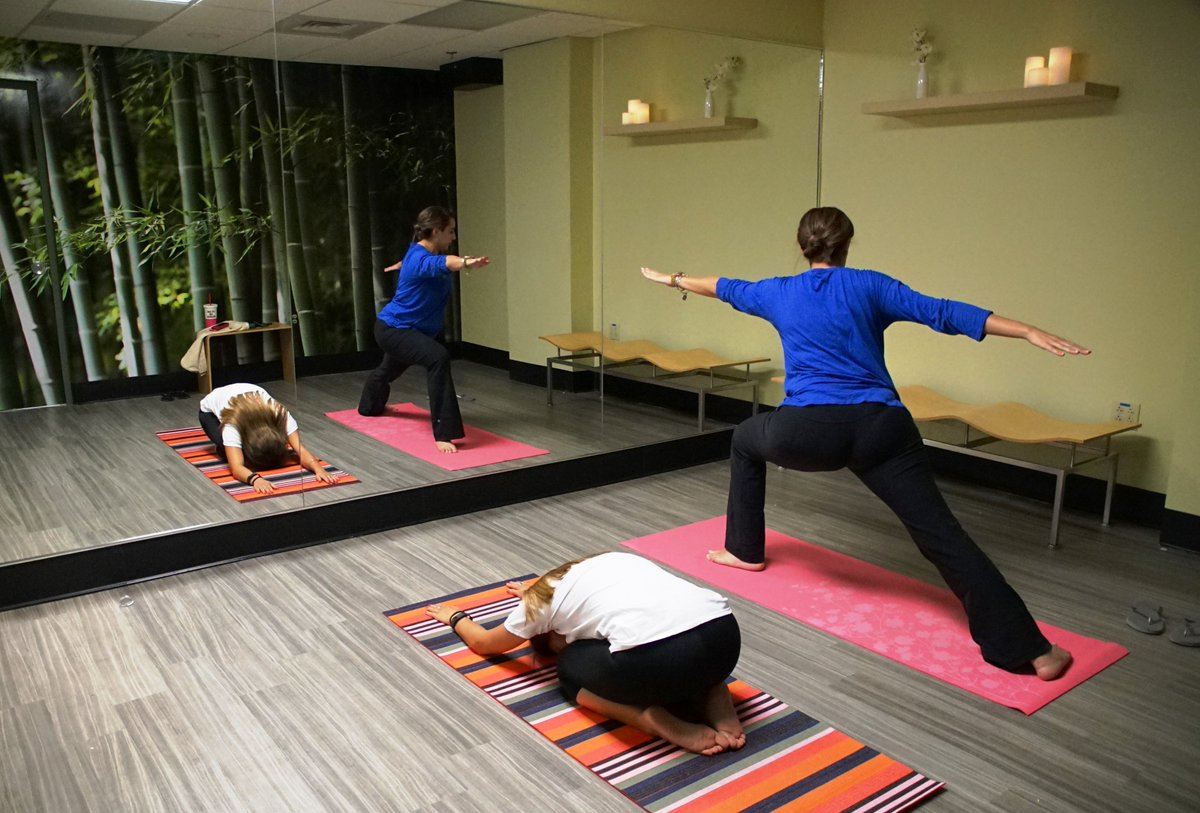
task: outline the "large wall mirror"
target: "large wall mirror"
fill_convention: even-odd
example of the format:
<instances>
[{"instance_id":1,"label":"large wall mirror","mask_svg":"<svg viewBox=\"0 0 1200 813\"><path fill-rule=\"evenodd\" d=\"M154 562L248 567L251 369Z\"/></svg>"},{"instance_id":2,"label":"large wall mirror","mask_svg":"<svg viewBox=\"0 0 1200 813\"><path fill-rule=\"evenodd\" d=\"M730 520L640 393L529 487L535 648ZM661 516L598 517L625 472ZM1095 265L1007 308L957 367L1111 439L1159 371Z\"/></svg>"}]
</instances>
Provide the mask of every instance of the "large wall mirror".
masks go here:
<instances>
[{"instance_id":1,"label":"large wall mirror","mask_svg":"<svg viewBox=\"0 0 1200 813\"><path fill-rule=\"evenodd\" d=\"M687 300L641 279L638 268L755 278L790 271L799 255L785 237L817 195L819 51L493 3L296 0L37 0L3 20L3 35L0 146L3 281L0 304L0 464L13 487L0 493L0 564L257 516L689 435L698 431L697 390L721 381L624 359L628 341L648 341L666 351L707 350L723 358L772 358L751 368L761 402L773 401L769 375L780 363L774 334L710 301ZM419 211L437 205L456 212L456 254L492 260L451 274L439 339L451 350L456 405L469 431L458 455L435 457L425 370L415 367L391 382L384 416L358 416L364 384L380 360L376 318L394 297ZM215 335L205 358L213 386L255 382L286 407L310 453L355 479L330 487L303 470L274 478L276 494L260 497L226 476L198 425L204 379L181 366L212 312L216 319L276 329ZM756 127L631 137L619 128L629 98L647 101L655 124L704 119L706 77L728 56L739 63L714 90L714 116L757 119ZM457 467L472 449L472 430L498 453L494 460ZM588 350L561 350L543 336L595 336ZM548 356L578 356L547 378ZM710 395L749 401L749 388L731 388ZM47 242L46 219L57 225L53 252ZM707 429L726 425L710 405Z\"/></svg>"}]
</instances>

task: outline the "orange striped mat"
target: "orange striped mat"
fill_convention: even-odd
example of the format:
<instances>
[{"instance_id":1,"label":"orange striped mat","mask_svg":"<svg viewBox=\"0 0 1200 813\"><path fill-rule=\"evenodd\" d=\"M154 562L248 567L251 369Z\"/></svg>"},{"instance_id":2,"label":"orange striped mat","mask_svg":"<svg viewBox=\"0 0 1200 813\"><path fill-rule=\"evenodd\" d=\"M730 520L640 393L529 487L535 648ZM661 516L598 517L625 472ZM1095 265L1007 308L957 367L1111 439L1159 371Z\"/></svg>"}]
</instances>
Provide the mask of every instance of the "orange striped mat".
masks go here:
<instances>
[{"instance_id":1,"label":"orange striped mat","mask_svg":"<svg viewBox=\"0 0 1200 813\"><path fill-rule=\"evenodd\" d=\"M448 627L428 617L423 609L431 603L447 603L470 612L475 620L487 628L497 627L519 602L507 594L504 581L388 611L385 615L410 637L640 807L650 811L795 811L895 813L912 809L943 789L944 783L922 775L834 729L791 708L766 693L732 677L729 686L748 738L744 749L708 757L691 754L657 738L566 702L558 688L555 665L526 647L486 659L471 652Z\"/></svg>"},{"instance_id":2,"label":"orange striped mat","mask_svg":"<svg viewBox=\"0 0 1200 813\"><path fill-rule=\"evenodd\" d=\"M329 484L318 481L312 473L295 462L281 468L259 472L275 487L271 493L260 493L250 486L235 479L224 459L215 455L215 446L199 426L158 432L156 436L238 502L246 502L360 482L356 477L322 460L319 461L326 471L338 478L336 483Z\"/></svg>"}]
</instances>

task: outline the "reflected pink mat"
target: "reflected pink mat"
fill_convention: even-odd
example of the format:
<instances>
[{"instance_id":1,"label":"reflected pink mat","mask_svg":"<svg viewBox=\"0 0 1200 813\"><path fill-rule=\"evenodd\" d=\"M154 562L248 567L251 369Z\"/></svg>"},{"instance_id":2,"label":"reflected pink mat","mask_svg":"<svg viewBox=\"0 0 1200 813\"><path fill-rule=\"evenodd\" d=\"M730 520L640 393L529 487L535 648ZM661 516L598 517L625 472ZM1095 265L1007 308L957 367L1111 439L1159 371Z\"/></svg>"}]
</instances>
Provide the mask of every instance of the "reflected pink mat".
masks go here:
<instances>
[{"instance_id":1,"label":"reflected pink mat","mask_svg":"<svg viewBox=\"0 0 1200 813\"><path fill-rule=\"evenodd\" d=\"M471 426L465 426L465 439L455 442L459 450L456 454L443 454L437 450L431 432L429 412L410 403L388 405L387 410L382 416L364 417L354 409L326 413L327 417L369 437L448 471L455 471L548 454L548 450L536 448Z\"/></svg>"},{"instance_id":2,"label":"reflected pink mat","mask_svg":"<svg viewBox=\"0 0 1200 813\"><path fill-rule=\"evenodd\" d=\"M705 560L706 551L724 547L725 517L719 517L622 543L626 547L712 585L979 696L1029 715L1127 655L1128 651L1119 645L1092 639L1039 622L1043 635L1073 653L1074 661L1063 678L1043 683L1033 675L1016 675L991 666L981 659L977 645L970 638L964 613L956 598L946 588L930 585L863 561L767 530L767 569L757 573L715 565Z\"/></svg>"}]
</instances>

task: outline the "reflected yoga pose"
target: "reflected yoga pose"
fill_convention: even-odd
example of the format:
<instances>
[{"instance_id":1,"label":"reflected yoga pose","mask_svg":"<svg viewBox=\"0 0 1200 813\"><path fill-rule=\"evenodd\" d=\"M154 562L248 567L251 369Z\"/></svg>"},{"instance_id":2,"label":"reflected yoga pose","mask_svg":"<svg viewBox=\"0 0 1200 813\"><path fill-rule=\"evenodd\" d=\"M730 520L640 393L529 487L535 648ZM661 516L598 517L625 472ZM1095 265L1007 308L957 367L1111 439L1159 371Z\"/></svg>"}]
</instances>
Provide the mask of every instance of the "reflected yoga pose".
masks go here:
<instances>
[{"instance_id":1,"label":"reflected yoga pose","mask_svg":"<svg viewBox=\"0 0 1200 813\"><path fill-rule=\"evenodd\" d=\"M278 469L287 464L293 451L298 458L301 466L311 471L320 482L333 483L338 479L325 470L318 460L301 444L297 423L285 407L274 399L262 388L252 384L236 383L217 388L202 399L199 406L199 420L204 432L215 445L217 456L225 458L234 477L261 493L271 493L275 486L257 470Z\"/></svg>"},{"instance_id":2,"label":"reflected yoga pose","mask_svg":"<svg viewBox=\"0 0 1200 813\"><path fill-rule=\"evenodd\" d=\"M440 339L444 325L444 312L452 287L451 273L486 266L490 261L488 257L463 257L447 253L457 236L454 212L442 207L430 206L421 211L414 226L413 241L401 262L386 269L400 271L394 296L378 315L374 330L376 341L385 353L381 364L369 375L361 395L357 411L364 416L378 416L385 412L391 383L411 365L426 368L430 414L434 439L439 450L447 454L458 452L453 441L465 435L451 372L449 351Z\"/></svg>"},{"instance_id":3,"label":"reflected yoga pose","mask_svg":"<svg viewBox=\"0 0 1200 813\"><path fill-rule=\"evenodd\" d=\"M747 740L725 681L737 664L741 643L739 627L724 597L673 575L645 559L629 553L611 552L560 565L530 584L508 583L509 594L521 600L502 624L489 630L449 604L433 604L425 612L451 627L474 652L484 656L502 653L529 643L541 654L557 653L557 670L561 691L567 700L670 742L693 753L708 755L742 748Z\"/></svg>"},{"instance_id":4,"label":"reflected yoga pose","mask_svg":"<svg viewBox=\"0 0 1200 813\"><path fill-rule=\"evenodd\" d=\"M1071 654L1044 637L1020 597L955 518L937 487L919 430L898 396L884 360L884 330L895 321L917 322L946 335L964 334L980 342L986 335L1019 338L1058 356L1090 354L1090 350L1039 329L965 303L925 296L883 273L845 267L854 227L847 216L834 207L808 210L799 223L797 240L811 268L801 274L752 282L717 277L695 278L643 268L641 273L651 281L722 300L739 311L765 319L779 331L786 362L785 399L777 410L750 418L737 427L733 436L725 547L707 555L716 564L752 570L765 568L765 511L766 463L800 471L850 470L899 517L922 554L935 565L966 611L970 632L986 662L1012 672L1033 669L1041 680L1055 680L1069 667Z\"/></svg>"}]
</instances>

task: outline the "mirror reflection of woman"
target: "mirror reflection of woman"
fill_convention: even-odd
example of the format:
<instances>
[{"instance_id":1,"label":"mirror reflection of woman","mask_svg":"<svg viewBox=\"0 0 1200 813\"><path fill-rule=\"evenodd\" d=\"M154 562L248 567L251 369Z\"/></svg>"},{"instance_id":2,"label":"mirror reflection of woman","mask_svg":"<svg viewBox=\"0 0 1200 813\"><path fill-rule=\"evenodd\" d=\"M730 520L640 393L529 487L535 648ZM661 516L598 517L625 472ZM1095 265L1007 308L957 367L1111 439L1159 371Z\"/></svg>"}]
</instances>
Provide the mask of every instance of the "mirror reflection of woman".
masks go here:
<instances>
[{"instance_id":1,"label":"mirror reflection of woman","mask_svg":"<svg viewBox=\"0 0 1200 813\"><path fill-rule=\"evenodd\" d=\"M381 364L368 377L361 394L358 413L365 416L378 416L385 412L391 383L411 365L426 368L431 423L436 447L447 455L458 452L454 442L465 435L451 372L449 351L441 341L446 304L452 289L451 273L487 266L489 257L464 257L447 253L457 238L455 213L443 207L431 206L421 211L414 226L413 241L402 260L386 269L400 271L394 296L378 315L373 334L385 354Z\"/></svg>"},{"instance_id":2,"label":"mirror reflection of woman","mask_svg":"<svg viewBox=\"0 0 1200 813\"><path fill-rule=\"evenodd\" d=\"M297 423L288 410L259 386L242 382L216 388L203 398L199 406L199 419L204 432L214 444L217 456L225 458L235 479L251 486L259 493L271 493L275 486L260 472L285 467L294 452L301 466L312 472L319 482L334 483L337 478L328 472L301 442Z\"/></svg>"},{"instance_id":3,"label":"mirror reflection of woman","mask_svg":"<svg viewBox=\"0 0 1200 813\"><path fill-rule=\"evenodd\" d=\"M451 627L474 653L486 656L500 654L529 643L541 654L556 653L560 689L566 700L668 741L688 751L708 756L744 747L747 739L725 681L736 665L741 647L740 629L725 598L674 575L640 556L622 552L609 552L558 566L527 586L513 581L507 585L509 594L521 600L502 624L487 629L450 603L429 605L427 614Z\"/></svg>"},{"instance_id":4,"label":"mirror reflection of woman","mask_svg":"<svg viewBox=\"0 0 1200 813\"><path fill-rule=\"evenodd\" d=\"M824 207L809 210L800 221L796 239L811 268L802 274L753 282L727 278L669 275L644 267L641 274L651 281L722 300L739 311L766 319L779 333L786 361L785 400L775 412L760 413L738 425L733 436L725 547L707 557L717 564L755 571L764 569L766 462L802 472L849 469L898 516L923 555L934 564L966 610L970 632L986 661L1010 672L1032 668L1043 681L1059 678L1071 663L1071 654L1045 638L1020 597L954 517L936 484L921 435L899 398L884 359L884 330L895 321L917 322L946 335L964 334L980 342L988 335L1017 338L1058 356L1088 355L1090 350L1039 329L966 303L923 296L895 279L875 271L849 268L845 266L855 228L840 209Z\"/></svg>"}]
</instances>

